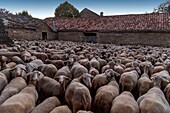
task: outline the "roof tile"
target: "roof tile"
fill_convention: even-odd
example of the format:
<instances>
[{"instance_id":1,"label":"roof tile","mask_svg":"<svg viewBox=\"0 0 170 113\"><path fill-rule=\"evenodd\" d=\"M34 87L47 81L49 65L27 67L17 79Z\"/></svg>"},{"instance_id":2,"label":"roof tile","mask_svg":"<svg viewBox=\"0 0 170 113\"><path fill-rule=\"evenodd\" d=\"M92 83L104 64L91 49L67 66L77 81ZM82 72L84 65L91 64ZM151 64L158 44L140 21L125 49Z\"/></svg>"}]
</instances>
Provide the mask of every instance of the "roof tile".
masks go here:
<instances>
[{"instance_id":1,"label":"roof tile","mask_svg":"<svg viewBox=\"0 0 170 113\"><path fill-rule=\"evenodd\" d=\"M45 19L46 23L51 27L53 26L52 24L53 22L51 21L55 21L55 24L58 31L119 31L117 32L126 31L160 31L169 32L170 30L170 14L168 13L152 13L150 14L137 14L127 15L109 16L105 16L97 18L49 18Z\"/></svg>"}]
</instances>

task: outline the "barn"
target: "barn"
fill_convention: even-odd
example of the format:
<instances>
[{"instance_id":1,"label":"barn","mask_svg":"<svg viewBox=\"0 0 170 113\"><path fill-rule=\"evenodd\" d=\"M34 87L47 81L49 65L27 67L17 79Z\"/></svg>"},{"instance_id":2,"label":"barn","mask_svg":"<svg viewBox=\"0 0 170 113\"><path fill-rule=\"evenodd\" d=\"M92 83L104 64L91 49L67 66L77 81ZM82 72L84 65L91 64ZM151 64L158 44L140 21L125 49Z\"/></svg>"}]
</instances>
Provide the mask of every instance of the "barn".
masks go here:
<instances>
[{"instance_id":1,"label":"barn","mask_svg":"<svg viewBox=\"0 0 170 113\"><path fill-rule=\"evenodd\" d=\"M100 16L93 18L87 18L82 17L78 18L46 18L45 20L47 24L53 31L57 31L57 36L58 40L73 41L84 41L88 42L107 43L111 43L121 45L133 44L158 46L166 46L170 47L170 14L168 13L152 13L148 14L134 14L126 15L104 16ZM53 26L57 26L55 28L55 30Z\"/></svg>"},{"instance_id":2,"label":"barn","mask_svg":"<svg viewBox=\"0 0 170 113\"><path fill-rule=\"evenodd\" d=\"M10 37L14 40L49 40L56 39L56 32L55 32L48 26L47 25L43 20L26 16L18 16L10 14L1 14L0 17L1 21L2 19L5 27L5 31L8 35Z\"/></svg>"}]
</instances>

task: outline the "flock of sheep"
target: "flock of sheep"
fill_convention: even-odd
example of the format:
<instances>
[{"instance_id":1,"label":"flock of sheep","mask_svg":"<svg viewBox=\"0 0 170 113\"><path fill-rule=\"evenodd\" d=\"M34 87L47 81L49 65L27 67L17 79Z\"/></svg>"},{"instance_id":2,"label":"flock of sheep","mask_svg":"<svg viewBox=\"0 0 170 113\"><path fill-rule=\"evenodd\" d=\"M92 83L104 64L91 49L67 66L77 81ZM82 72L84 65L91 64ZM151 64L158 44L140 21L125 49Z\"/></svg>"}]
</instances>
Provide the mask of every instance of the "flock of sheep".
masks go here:
<instances>
[{"instance_id":1,"label":"flock of sheep","mask_svg":"<svg viewBox=\"0 0 170 113\"><path fill-rule=\"evenodd\" d=\"M97 44L80 42L54 41L35 41L29 42L25 41L23 42L17 42L11 47L4 45L0 45L0 113L170 113L170 48L128 45L124 46L118 46L111 44Z\"/></svg>"}]
</instances>

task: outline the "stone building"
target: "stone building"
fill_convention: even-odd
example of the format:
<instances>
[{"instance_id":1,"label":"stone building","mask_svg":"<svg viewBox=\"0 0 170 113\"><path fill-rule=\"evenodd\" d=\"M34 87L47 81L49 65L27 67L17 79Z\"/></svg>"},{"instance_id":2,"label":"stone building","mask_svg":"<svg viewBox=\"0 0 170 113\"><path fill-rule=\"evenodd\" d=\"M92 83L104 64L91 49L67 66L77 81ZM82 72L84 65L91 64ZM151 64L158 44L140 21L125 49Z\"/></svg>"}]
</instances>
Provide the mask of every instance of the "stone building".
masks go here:
<instances>
[{"instance_id":1,"label":"stone building","mask_svg":"<svg viewBox=\"0 0 170 113\"><path fill-rule=\"evenodd\" d=\"M104 43L125 44L138 44L143 45L162 46L166 46L170 47L170 14L168 13L152 13L150 14L136 14L126 15L104 16L100 16L97 18L66 18L49 18L45 19L46 23L55 31L57 31L58 39L61 40L82 41L93 42ZM55 22L55 29L53 28Z\"/></svg>"},{"instance_id":2,"label":"stone building","mask_svg":"<svg viewBox=\"0 0 170 113\"><path fill-rule=\"evenodd\" d=\"M0 17L3 21L5 28L5 30L9 37L10 37L14 40L49 40L56 39L56 32L51 29L44 21L36 18L33 18L25 16L18 16L10 14L1 14Z\"/></svg>"},{"instance_id":3,"label":"stone building","mask_svg":"<svg viewBox=\"0 0 170 113\"><path fill-rule=\"evenodd\" d=\"M80 17L83 18L98 18L100 16L98 14L86 8L84 8L80 13Z\"/></svg>"}]
</instances>

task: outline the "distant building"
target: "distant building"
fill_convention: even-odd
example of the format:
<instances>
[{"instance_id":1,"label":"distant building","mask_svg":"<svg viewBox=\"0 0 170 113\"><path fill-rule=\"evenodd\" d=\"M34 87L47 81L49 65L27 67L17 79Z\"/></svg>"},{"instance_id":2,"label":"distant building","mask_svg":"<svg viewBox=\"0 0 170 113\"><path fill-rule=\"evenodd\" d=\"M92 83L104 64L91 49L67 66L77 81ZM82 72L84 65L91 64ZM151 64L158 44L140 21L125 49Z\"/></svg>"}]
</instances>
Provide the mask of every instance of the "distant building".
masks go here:
<instances>
[{"instance_id":1,"label":"distant building","mask_svg":"<svg viewBox=\"0 0 170 113\"><path fill-rule=\"evenodd\" d=\"M162 46L169 46L170 48L170 13L152 13L150 14L136 14L126 15L104 16L100 16L93 18L87 18L88 16L87 15L82 18L46 18L45 20L48 25L53 31L57 31L59 41L60 40L82 41L93 42L104 43L125 44L139 44L143 45ZM52 23L55 19L55 26L58 26L54 30L53 27L54 23ZM86 8L84 12L90 12Z\"/></svg>"},{"instance_id":2,"label":"distant building","mask_svg":"<svg viewBox=\"0 0 170 113\"><path fill-rule=\"evenodd\" d=\"M5 30L9 37L10 37L14 40L49 40L56 39L56 33L51 30L44 21L36 18L33 18L25 16L18 16L10 14L1 14L0 17L3 21L5 28Z\"/></svg>"},{"instance_id":3,"label":"distant building","mask_svg":"<svg viewBox=\"0 0 170 113\"><path fill-rule=\"evenodd\" d=\"M98 14L86 8L84 8L80 13L80 17L85 18L98 18L100 16Z\"/></svg>"},{"instance_id":4,"label":"distant building","mask_svg":"<svg viewBox=\"0 0 170 113\"><path fill-rule=\"evenodd\" d=\"M125 44L135 44L157 46L166 46L170 47L170 13L162 13L140 14L121 15L109 16L103 16L103 13L101 12L100 16L86 8L81 12L81 17L77 18L65 18L61 17L57 18L46 18L44 21L39 19L21 16L17 16L13 15L0 14L0 18L3 22L5 29L6 34L14 40L54 40L75 41L80 41L102 43Z\"/></svg>"}]
</instances>

